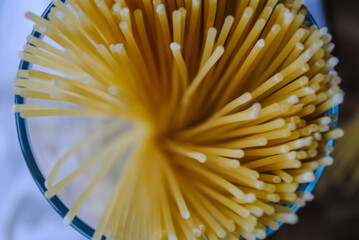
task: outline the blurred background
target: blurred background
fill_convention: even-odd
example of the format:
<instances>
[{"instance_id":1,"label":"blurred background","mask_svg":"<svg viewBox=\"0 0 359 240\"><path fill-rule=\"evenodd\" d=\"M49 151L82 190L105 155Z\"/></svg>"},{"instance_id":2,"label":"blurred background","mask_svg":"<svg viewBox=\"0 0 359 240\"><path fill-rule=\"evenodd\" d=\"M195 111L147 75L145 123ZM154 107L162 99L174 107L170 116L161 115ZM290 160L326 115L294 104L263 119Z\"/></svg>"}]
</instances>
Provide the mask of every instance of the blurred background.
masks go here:
<instances>
[{"instance_id":1,"label":"blurred background","mask_svg":"<svg viewBox=\"0 0 359 240\"><path fill-rule=\"evenodd\" d=\"M358 145L359 133L359 90L359 0L354 0L306 0L305 3L314 16L320 26L328 26L329 30L333 35L333 40L336 45L335 55L340 59L340 65L336 68L343 80L342 85L346 93L345 102L340 109L340 126L346 130L346 137L335 144L336 152L336 161L334 166L326 170L314 192L315 200L299 211L300 222L295 226L284 225L279 231L268 238L272 240L297 239L335 240L358 239L359 233L359 149ZM26 37L31 31L32 23L24 18L24 12L31 11L40 15L51 1L47 0L0 0L0 26L2 31L0 35L0 111L1 118L0 134L0 239L15 240L82 240L86 239L70 227L63 225L60 217L50 206L37 188L25 164L17 139L14 116L11 110L14 98L12 91L12 80L15 76L19 61L17 53L24 46Z\"/></svg>"}]
</instances>

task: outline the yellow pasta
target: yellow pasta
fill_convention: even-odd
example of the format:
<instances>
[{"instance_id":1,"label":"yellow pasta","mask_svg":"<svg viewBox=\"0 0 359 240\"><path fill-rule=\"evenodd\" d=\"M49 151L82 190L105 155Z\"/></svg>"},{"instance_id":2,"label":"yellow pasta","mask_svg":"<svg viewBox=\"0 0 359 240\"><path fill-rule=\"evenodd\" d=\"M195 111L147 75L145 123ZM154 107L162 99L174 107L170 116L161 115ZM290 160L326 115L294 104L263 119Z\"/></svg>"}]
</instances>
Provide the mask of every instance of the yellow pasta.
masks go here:
<instances>
[{"instance_id":1,"label":"yellow pasta","mask_svg":"<svg viewBox=\"0 0 359 240\"><path fill-rule=\"evenodd\" d=\"M38 105L16 104L13 110L23 118L32 117L72 115L87 117L101 116L118 120L116 124L100 128L71 148L55 163L46 180L46 198L53 197L94 164L100 164L98 171L66 215L64 220L67 224L71 223L84 203L99 183L117 163L122 163L112 187L110 200L102 203L105 207L92 239L97 240L104 236L108 239L237 239L265 239L267 227L279 229L278 221L293 224L298 221L295 212L282 204L303 205L314 198L311 194L298 192L299 185L317 180L314 172L318 167L331 165L334 159L328 156L334 149L325 142L342 137L344 132L332 125L337 116L323 116L328 110L343 102L344 93L339 87L341 80L333 69L339 61L330 54L334 47L326 28L308 27L305 17L307 13L300 0L244 0L238 1L216 0L68 0L70 8L59 0L54 0L48 21L29 12L25 16L35 23L34 30L44 35L45 39L28 36L28 43L19 54L22 60L40 66L42 70L19 70L15 79L13 92L21 97L39 99ZM123 129L82 165L59 180L59 169L86 145L101 142L119 129ZM52 107L50 103L67 103L66 107ZM47 37L59 45L54 46L47 42Z\"/></svg>"}]
</instances>

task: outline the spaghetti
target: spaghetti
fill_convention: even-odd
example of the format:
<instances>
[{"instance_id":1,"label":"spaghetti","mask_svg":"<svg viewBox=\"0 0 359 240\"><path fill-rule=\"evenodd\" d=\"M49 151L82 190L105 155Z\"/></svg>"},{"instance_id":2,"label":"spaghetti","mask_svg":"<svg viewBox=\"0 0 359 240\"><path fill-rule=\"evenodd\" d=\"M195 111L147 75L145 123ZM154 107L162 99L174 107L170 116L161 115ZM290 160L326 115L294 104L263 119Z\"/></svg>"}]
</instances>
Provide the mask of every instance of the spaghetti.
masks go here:
<instances>
[{"instance_id":1,"label":"spaghetti","mask_svg":"<svg viewBox=\"0 0 359 240\"><path fill-rule=\"evenodd\" d=\"M47 179L46 197L51 198L96 162L100 162L102 167L66 215L65 222L70 223L95 187L117 162L123 162L113 187L112 197L108 201L92 239L99 239L104 235L109 239L212 239L225 238L265 239L267 227L278 229L278 221L292 224L298 222L295 212L281 204L303 205L314 197L310 194L296 191L300 184L315 181L314 169L332 164L332 158L325 155L333 150L326 146L326 141L342 137L343 131L330 125L335 118L321 115L343 101L344 92L338 87L340 79L332 69L339 61L331 55L333 47L326 29L308 25L305 21L306 11L301 0L280 1L276 0L156 0L152 2L148 0L68 0L70 8L59 0L52 0L54 5L46 20L28 12L25 16L35 22L34 29L59 45L55 46L31 35L20 56L23 60L48 70L19 70L14 81L14 93L25 98L33 98L69 104L62 108L40 105L16 104L13 109L24 118L60 115L101 116L118 119L131 126L123 133L117 135L83 165L62 179L56 181L58 172L70 157L90 142L100 141L111 131L111 127L99 130L70 149L58 160Z\"/></svg>"}]
</instances>

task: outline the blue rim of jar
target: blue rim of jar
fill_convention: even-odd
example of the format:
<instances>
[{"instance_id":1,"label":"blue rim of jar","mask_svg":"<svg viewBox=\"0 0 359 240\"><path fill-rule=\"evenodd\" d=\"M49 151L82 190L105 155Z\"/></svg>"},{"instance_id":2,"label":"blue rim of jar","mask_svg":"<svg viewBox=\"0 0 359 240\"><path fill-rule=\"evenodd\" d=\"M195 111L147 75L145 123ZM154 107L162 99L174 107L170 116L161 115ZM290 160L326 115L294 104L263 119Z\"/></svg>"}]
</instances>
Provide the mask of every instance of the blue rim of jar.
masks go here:
<instances>
[{"instance_id":1,"label":"blue rim of jar","mask_svg":"<svg viewBox=\"0 0 359 240\"><path fill-rule=\"evenodd\" d=\"M45 179L40 170L37 164L34 156L32 150L27 129L26 119L21 118L19 113L15 113L15 119L20 146L27 166L35 182L43 195L47 189L45 186ZM94 229L89 226L76 216L71 225L75 229L87 238L90 239L94 233ZM65 205L56 195L52 198L47 200L50 204L58 213L63 218L69 210ZM298 191L303 192L312 192L319 180L325 168L326 167L320 167L315 171L316 181L311 183L303 184L299 187ZM20 70L29 70L31 67L31 63L21 60L19 67ZM40 17L48 19L48 15L51 9L54 5L51 3ZM15 104L25 104L25 99L19 95L15 95ZM335 106L327 112L327 115L338 114L339 112L339 107ZM312 15L308 12L306 19L308 21L313 25L317 25ZM32 31L31 35L40 38L41 34L35 31ZM288 205L296 212L301 208L298 206ZM275 232L272 228L267 228L267 236ZM327 145L333 145L334 141L332 140L327 142ZM106 239L103 235L102 240ZM283 222L278 224L282 226ZM337 122L334 123L336 127ZM60 0L64 2L66 0Z\"/></svg>"}]
</instances>

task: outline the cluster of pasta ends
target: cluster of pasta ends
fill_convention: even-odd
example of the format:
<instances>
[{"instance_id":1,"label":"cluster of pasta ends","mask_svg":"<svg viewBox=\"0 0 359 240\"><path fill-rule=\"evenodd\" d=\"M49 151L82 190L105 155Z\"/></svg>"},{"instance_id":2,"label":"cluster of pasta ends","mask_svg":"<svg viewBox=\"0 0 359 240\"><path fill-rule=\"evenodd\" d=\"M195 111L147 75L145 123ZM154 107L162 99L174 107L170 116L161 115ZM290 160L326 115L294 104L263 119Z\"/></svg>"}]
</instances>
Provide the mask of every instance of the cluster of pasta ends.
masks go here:
<instances>
[{"instance_id":1,"label":"cluster of pasta ends","mask_svg":"<svg viewBox=\"0 0 359 240\"><path fill-rule=\"evenodd\" d=\"M312 193L298 191L302 184L316 181L315 169L333 164L330 154L334 149L326 142L343 136L343 131L333 125L338 116L325 114L332 108L343 102L344 93L337 85L342 81L333 69L339 60L331 55L334 45L326 28L319 28L306 21L307 12L301 0L119 0L67 0L68 6L59 0L53 0L53 6L46 19L27 12L26 17L35 22L33 29L44 37L27 36L28 42L20 53L21 59L32 64L33 68L19 70L14 81L14 93L24 98L41 99L39 104L16 104L13 110L23 118L70 115L89 118L100 117L119 120L113 125L107 125L91 131L87 137L65 153L55 164L46 180L46 197L51 198L97 162L102 165L65 216L64 221L70 224L88 197L102 179L121 161L122 167L116 170L119 175L111 188L111 195L96 227L92 239L100 239L104 235L108 239L258 239L266 239L267 227L277 231L280 222L295 224L298 218L290 205L302 207L313 198ZM62 179L57 179L58 172L69 158L86 145L101 142L122 126L122 132L114 135L83 164Z\"/></svg>"}]
</instances>

